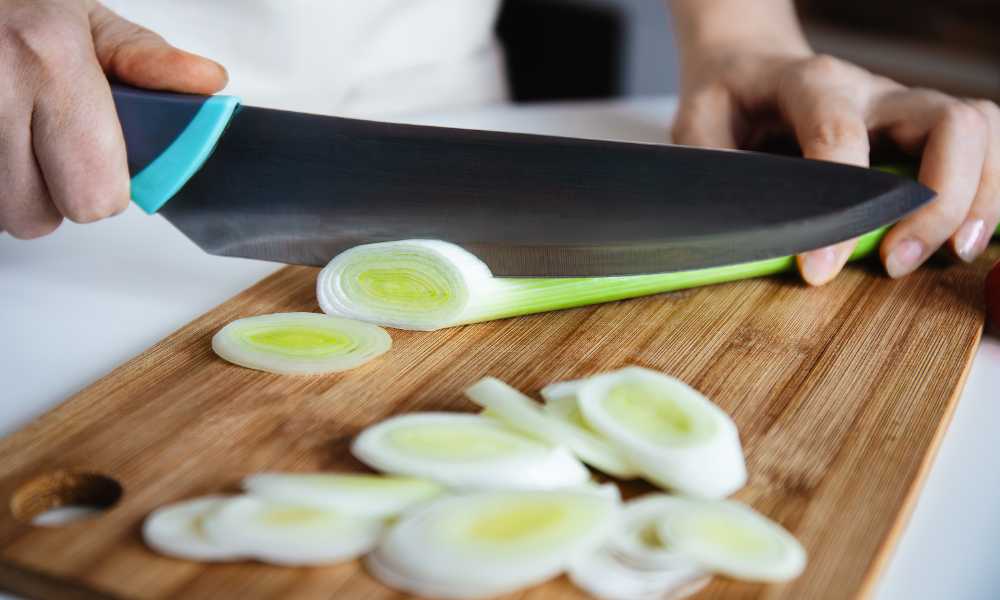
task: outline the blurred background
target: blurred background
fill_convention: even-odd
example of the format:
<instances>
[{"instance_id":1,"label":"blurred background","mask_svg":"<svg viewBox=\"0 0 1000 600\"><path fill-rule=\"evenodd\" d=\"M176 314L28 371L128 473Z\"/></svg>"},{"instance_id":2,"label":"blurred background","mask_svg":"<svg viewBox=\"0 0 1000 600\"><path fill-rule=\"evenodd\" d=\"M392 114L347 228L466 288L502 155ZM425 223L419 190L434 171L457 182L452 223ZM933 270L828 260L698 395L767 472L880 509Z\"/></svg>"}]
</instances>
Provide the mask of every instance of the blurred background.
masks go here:
<instances>
[{"instance_id":1,"label":"blurred background","mask_svg":"<svg viewBox=\"0 0 1000 600\"><path fill-rule=\"evenodd\" d=\"M666 94L678 92L678 69L669 16L663 0L505 0L497 30L506 50L514 100L525 101ZM953 94L1000 100L1000 0L797 0L798 9L813 48L853 62L907 84L937 88Z\"/></svg>"}]
</instances>

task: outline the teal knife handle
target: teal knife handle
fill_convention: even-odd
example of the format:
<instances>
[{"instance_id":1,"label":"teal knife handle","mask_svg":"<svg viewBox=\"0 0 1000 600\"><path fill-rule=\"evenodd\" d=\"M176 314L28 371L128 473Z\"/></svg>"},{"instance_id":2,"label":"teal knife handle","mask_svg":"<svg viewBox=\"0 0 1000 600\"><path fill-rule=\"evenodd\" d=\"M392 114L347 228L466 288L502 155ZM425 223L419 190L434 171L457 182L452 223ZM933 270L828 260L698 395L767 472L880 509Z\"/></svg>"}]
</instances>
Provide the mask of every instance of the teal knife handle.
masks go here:
<instances>
[{"instance_id":1,"label":"teal knife handle","mask_svg":"<svg viewBox=\"0 0 1000 600\"><path fill-rule=\"evenodd\" d=\"M112 84L112 94L124 135L131 179L131 195L134 202L149 214L155 213L186 184L208 159L240 104L240 100L232 96L203 96L151 91Z\"/></svg>"}]
</instances>

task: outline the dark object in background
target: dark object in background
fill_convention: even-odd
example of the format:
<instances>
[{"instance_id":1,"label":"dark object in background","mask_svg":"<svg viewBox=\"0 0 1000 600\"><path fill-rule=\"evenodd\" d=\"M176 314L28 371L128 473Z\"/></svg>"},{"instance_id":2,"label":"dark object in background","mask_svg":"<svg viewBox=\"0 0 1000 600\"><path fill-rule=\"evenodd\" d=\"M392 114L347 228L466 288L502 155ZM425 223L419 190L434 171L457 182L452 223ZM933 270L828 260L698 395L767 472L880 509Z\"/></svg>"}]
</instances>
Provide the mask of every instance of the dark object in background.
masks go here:
<instances>
[{"instance_id":1,"label":"dark object in background","mask_svg":"<svg viewBox=\"0 0 1000 600\"><path fill-rule=\"evenodd\" d=\"M876 2L869 0L798 0L803 17L825 21L829 24L873 34L891 34L944 44L971 51L980 50L1000 57L1000 3L995 0L951 0L944 2L937 0L880 0Z\"/></svg>"},{"instance_id":2,"label":"dark object in background","mask_svg":"<svg viewBox=\"0 0 1000 600\"><path fill-rule=\"evenodd\" d=\"M831 0L796 0L809 40L818 51L830 53L907 84L935 88L960 96L986 97L1000 102L1000 2L995 0Z\"/></svg>"},{"instance_id":3,"label":"dark object in background","mask_svg":"<svg viewBox=\"0 0 1000 600\"><path fill-rule=\"evenodd\" d=\"M623 38L623 14L613 7L553 0L505 0L497 26L497 33L504 47L513 100L522 101L611 97L619 94L621 89Z\"/></svg>"},{"instance_id":4,"label":"dark object in background","mask_svg":"<svg viewBox=\"0 0 1000 600\"><path fill-rule=\"evenodd\" d=\"M1000 336L1000 261L998 261L987 276L985 284L985 290L987 313L987 328L994 334Z\"/></svg>"}]
</instances>

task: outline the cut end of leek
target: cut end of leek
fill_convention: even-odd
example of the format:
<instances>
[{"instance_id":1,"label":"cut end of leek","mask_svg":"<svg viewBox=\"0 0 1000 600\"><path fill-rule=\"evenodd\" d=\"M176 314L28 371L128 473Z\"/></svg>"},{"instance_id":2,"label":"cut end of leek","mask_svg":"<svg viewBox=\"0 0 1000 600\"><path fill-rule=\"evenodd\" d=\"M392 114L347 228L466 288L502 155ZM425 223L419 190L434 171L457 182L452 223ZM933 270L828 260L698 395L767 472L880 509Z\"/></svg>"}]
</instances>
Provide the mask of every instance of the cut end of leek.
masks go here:
<instances>
[{"instance_id":1,"label":"cut end of leek","mask_svg":"<svg viewBox=\"0 0 1000 600\"><path fill-rule=\"evenodd\" d=\"M353 442L352 451L357 458L368 465L383 472L427 478L457 489L551 489L580 485L589 480L589 472L566 448L550 446L523 436L486 417L451 413L412 413L391 418L366 429Z\"/></svg>"},{"instance_id":2,"label":"cut end of leek","mask_svg":"<svg viewBox=\"0 0 1000 600\"><path fill-rule=\"evenodd\" d=\"M317 283L317 295L320 307L326 314L339 315L403 329L432 330L460 323L473 293L491 280L489 268L472 254L456 245L436 240L407 240L371 244L354 247L336 256L320 273Z\"/></svg>"},{"instance_id":3,"label":"cut end of leek","mask_svg":"<svg viewBox=\"0 0 1000 600\"><path fill-rule=\"evenodd\" d=\"M213 337L212 346L216 354L227 361L248 368L281 374L317 374L343 371L357 367L388 351L392 340L386 331L372 324L315 313L279 313L239 319L228 324Z\"/></svg>"},{"instance_id":4,"label":"cut end of leek","mask_svg":"<svg viewBox=\"0 0 1000 600\"><path fill-rule=\"evenodd\" d=\"M602 544L617 523L618 502L590 492L555 491L480 493L441 499L404 516L384 537L370 563L376 576L391 575L387 584L403 591L422 593L455 590L449 597L463 596L474 590L473 597L496 596L542 582L557 575L579 558L593 551Z\"/></svg>"},{"instance_id":5,"label":"cut end of leek","mask_svg":"<svg viewBox=\"0 0 1000 600\"><path fill-rule=\"evenodd\" d=\"M361 517L376 518L387 518L395 516L414 505L440 495L445 490L442 486L429 480L410 477L361 474L320 473L259 473L243 479L243 488L251 494L271 501L319 507Z\"/></svg>"},{"instance_id":6,"label":"cut end of leek","mask_svg":"<svg viewBox=\"0 0 1000 600\"><path fill-rule=\"evenodd\" d=\"M747 478L745 462L736 426L728 415L696 391L677 379L648 369L630 367L588 379L577 390L579 406L585 420L620 449L649 481L687 495L715 498L728 495L744 485Z\"/></svg>"}]
</instances>

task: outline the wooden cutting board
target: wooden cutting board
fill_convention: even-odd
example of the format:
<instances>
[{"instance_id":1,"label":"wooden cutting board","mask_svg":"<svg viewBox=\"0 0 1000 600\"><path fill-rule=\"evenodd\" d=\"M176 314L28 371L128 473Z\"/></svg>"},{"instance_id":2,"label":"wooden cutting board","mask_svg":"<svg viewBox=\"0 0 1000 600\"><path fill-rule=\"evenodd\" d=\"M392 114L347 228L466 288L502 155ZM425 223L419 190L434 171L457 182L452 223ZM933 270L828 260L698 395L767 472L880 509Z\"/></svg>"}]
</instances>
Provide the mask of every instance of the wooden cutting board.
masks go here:
<instances>
[{"instance_id":1,"label":"wooden cutting board","mask_svg":"<svg viewBox=\"0 0 1000 600\"><path fill-rule=\"evenodd\" d=\"M204 565L156 556L142 545L139 533L141 519L158 505L202 494L234 490L242 475L261 470L362 469L347 451L350 440L362 427L396 413L420 410L474 410L459 391L484 375L495 375L532 394L550 383L636 363L684 378L716 401L737 420L747 454L751 482L736 496L784 524L806 545L811 558L807 569L797 581L777 587L716 580L696 598L857 598L870 590L904 524L959 394L981 331L984 259L972 266L933 265L902 281L889 281L872 266L853 266L832 285L810 290L791 277L749 281L430 333L394 331L392 352L355 371L327 377L282 377L234 367L212 355L211 335L232 319L269 312L316 310L313 268L287 267L204 315L0 443L0 587L36 598L397 598L401 596L377 583L355 562L326 568L292 569L248 563ZM120 500L100 516L61 527L29 526L30 515L61 501L112 502L118 483L123 491ZM524 593L524 599L583 597L564 578Z\"/></svg>"}]
</instances>

